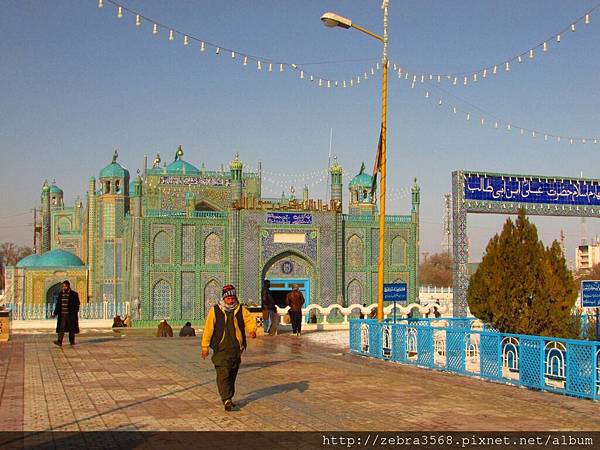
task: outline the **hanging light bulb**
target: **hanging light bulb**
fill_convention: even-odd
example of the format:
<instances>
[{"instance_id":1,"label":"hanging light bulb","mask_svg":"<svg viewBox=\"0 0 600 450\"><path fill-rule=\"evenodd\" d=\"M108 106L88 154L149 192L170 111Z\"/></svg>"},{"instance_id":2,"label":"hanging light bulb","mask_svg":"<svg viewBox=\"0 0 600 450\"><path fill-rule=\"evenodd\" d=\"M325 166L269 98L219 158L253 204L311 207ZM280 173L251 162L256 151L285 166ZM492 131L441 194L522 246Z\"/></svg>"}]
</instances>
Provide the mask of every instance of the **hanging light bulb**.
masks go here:
<instances>
[{"instance_id":1,"label":"hanging light bulb","mask_svg":"<svg viewBox=\"0 0 600 450\"><path fill-rule=\"evenodd\" d=\"M268 72L272 72L272 63L269 63L268 70Z\"/></svg>"},{"instance_id":2,"label":"hanging light bulb","mask_svg":"<svg viewBox=\"0 0 600 450\"><path fill-rule=\"evenodd\" d=\"M486 119L482 118L480 120L481 125L483 126L485 124L485 120Z\"/></svg>"},{"instance_id":3,"label":"hanging light bulb","mask_svg":"<svg viewBox=\"0 0 600 450\"><path fill-rule=\"evenodd\" d=\"M574 141L571 137L569 140L569 141L572 146L574 142Z\"/></svg>"},{"instance_id":4,"label":"hanging light bulb","mask_svg":"<svg viewBox=\"0 0 600 450\"><path fill-rule=\"evenodd\" d=\"M235 59L236 56L235 51L231 51L231 58L234 59Z\"/></svg>"},{"instance_id":5,"label":"hanging light bulb","mask_svg":"<svg viewBox=\"0 0 600 450\"><path fill-rule=\"evenodd\" d=\"M439 74L437 77L437 82L440 83L441 83L441 77Z\"/></svg>"},{"instance_id":6,"label":"hanging light bulb","mask_svg":"<svg viewBox=\"0 0 600 450\"><path fill-rule=\"evenodd\" d=\"M431 74L429 74L429 80L432 81L433 79L433 75Z\"/></svg>"},{"instance_id":7,"label":"hanging light bulb","mask_svg":"<svg viewBox=\"0 0 600 450\"><path fill-rule=\"evenodd\" d=\"M536 132L534 131L532 131L532 137L535 138L536 136Z\"/></svg>"},{"instance_id":8,"label":"hanging light bulb","mask_svg":"<svg viewBox=\"0 0 600 450\"><path fill-rule=\"evenodd\" d=\"M300 78L303 79L304 79L304 72L302 69L300 72Z\"/></svg>"},{"instance_id":9,"label":"hanging light bulb","mask_svg":"<svg viewBox=\"0 0 600 450\"><path fill-rule=\"evenodd\" d=\"M380 66L379 62L377 63L376 64L376 70L380 70ZM373 68L371 68L371 73L373 76Z\"/></svg>"},{"instance_id":10,"label":"hanging light bulb","mask_svg":"<svg viewBox=\"0 0 600 450\"><path fill-rule=\"evenodd\" d=\"M153 28L152 33L156 35L157 33L158 35L158 27L156 23L154 25L153 23Z\"/></svg>"},{"instance_id":11,"label":"hanging light bulb","mask_svg":"<svg viewBox=\"0 0 600 450\"><path fill-rule=\"evenodd\" d=\"M367 72L364 72L364 76L363 76L366 81L368 79Z\"/></svg>"},{"instance_id":12,"label":"hanging light bulb","mask_svg":"<svg viewBox=\"0 0 600 450\"><path fill-rule=\"evenodd\" d=\"M188 46L189 44L189 38L186 34L184 37L184 41L183 42L184 46Z\"/></svg>"},{"instance_id":13,"label":"hanging light bulb","mask_svg":"<svg viewBox=\"0 0 600 450\"><path fill-rule=\"evenodd\" d=\"M248 64L248 58L249 57L245 56L244 55L243 66L247 66Z\"/></svg>"},{"instance_id":14,"label":"hanging light bulb","mask_svg":"<svg viewBox=\"0 0 600 450\"><path fill-rule=\"evenodd\" d=\"M534 59L534 51L535 50L531 49L529 51L529 57L530 59Z\"/></svg>"},{"instance_id":15,"label":"hanging light bulb","mask_svg":"<svg viewBox=\"0 0 600 450\"><path fill-rule=\"evenodd\" d=\"M546 134L544 134L544 141L548 141L548 135Z\"/></svg>"},{"instance_id":16,"label":"hanging light bulb","mask_svg":"<svg viewBox=\"0 0 600 450\"><path fill-rule=\"evenodd\" d=\"M257 70L262 70L262 65L260 60L258 60L257 63Z\"/></svg>"},{"instance_id":17,"label":"hanging light bulb","mask_svg":"<svg viewBox=\"0 0 600 450\"><path fill-rule=\"evenodd\" d=\"M520 130L520 134L523 135L524 135L524 129L521 128Z\"/></svg>"},{"instance_id":18,"label":"hanging light bulb","mask_svg":"<svg viewBox=\"0 0 600 450\"><path fill-rule=\"evenodd\" d=\"M595 138L593 141L593 144L597 144L598 142L597 138L596 140Z\"/></svg>"},{"instance_id":19,"label":"hanging light bulb","mask_svg":"<svg viewBox=\"0 0 600 450\"><path fill-rule=\"evenodd\" d=\"M467 113L466 116L466 120L469 121L470 119L470 113Z\"/></svg>"},{"instance_id":20,"label":"hanging light bulb","mask_svg":"<svg viewBox=\"0 0 600 450\"><path fill-rule=\"evenodd\" d=\"M172 41L174 40L174 31L172 30L170 30L169 35L169 40Z\"/></svg>"},{"instance_id":21,"label":"hanging light bulb","mask_svg":"<svg viewBox=\"0 0 600 450\"><path fill-rule=\"evenodd\" d=\"M438 101L438 106L442 106L442 102L443 104L441 97Z\"/></svg>"},{"instance_id":22,"label":"hanging light bulb","mask_svg":"<svg viewBox=\"0 0 600 450\"><path fill-rule=\"evenodd\" d=\"M350 87L353 87L353 79L350 79L350 83L349 81Z\"/></svg>"},{"instance_id":23,"label":"hanging light bulb","mask_svg":"<svg viewBox=\"0 0 600 450\"><path fill-rule=\"evenodd\" d=\"M473 75L473 81L476 82L478 81L478 75L479 74L475 73Z\"/></svg>"},{"instance_id":24,"label":"hanging light bulb","mask_svg":"<svg viewBox=\"0 0 600 450\"><path fill-rule=\"evenodd\" d=\"M220 53L220 47L217 47L215 51L215 54L219 55Z\"/></svg>"},{"instance_id":25,"label":"hanging light bulb","mask_svg":"<svg viewBox=\"0 0 600 450\"><path fill-rule=\"evenodd\" d=\"M319 78L318 85L321 86L322 86L323 83L321 78Z\"/></svg>"},{"instance_id":26,"label":"hanging light bulb","mask_svg":"<svg viewBox=\"0 0 600 450\"><path fill-rule=\"evenodd\" d=\"M99 0L98 3L98 8L102 8L104 6L104 2L103 0Z\"/></svg>"},{"instance_id":27,"label":"hanging light bulb","mask_svg":"<svg viewBox=\"0 0 600 450\"><path fill-rule=\"evenodd\" d=\"M497 66L496 64L493 68L493 72L491 73L496 74L497 72Z\"/></svg>"},{"instance_id":28,"label":"hanging light bulb","mask_svg":"<svg viewBox=\"0 0 600 450\"><path fill-rule=\"evenodd\" d=\"M557 143L560 143L561 141L561 137L559 136L557 136Z\"/></svg>"},{"instance_id":29,"label":"hanging light bulb","mask_svg":"<svg viewBox=\"0 0 600 450\"><path fill-rule=\"evenodd\" d=\"M334 83L335 87L338 87L339 85L339 81L336 80Z\"/></svg>"},{"instance_id":30,"label":"hanging light bulb","mask_svg":"<svg viewBox=\"0 0 600 450\"><path fill-rule=\"evenodd\" d=\"M429 91L427 91L425 97L427 99L428 99L430 95Z\"/></svg>"},{"instance_id":31,"label":"hanging light bulb","mask_svg":"<svg viewBox=\"0 0 600 450\"><path fill-rule=\"evenodd\" d=\"M468 79L465 75L463 82L464 85L467 85L468 83Z\"/></svg>"},{"instance_id":32,"label":"hanging light bulb","mask_svg":"<svg viewBox=\"0 0 600 450\"><path fill-rule=\"evenodd\" d=\"M327 87L330 88L331 86L331 81L329 80L327 80Z\"/></svg>"},{"instance_id":33,"label":"hanging light bulb","mask_svg":"<svg viewBox=\"0 0 600 450\"><path fill-rule=\"evenodd\" d=\"M357 84L360 84L361 81L360 76L357 76Z\"/></svg>"},{"instance_id":34,"label":"hanging light bulb","mask_svg":"<svg viewBox=\"0 0 600 450\"><path fill-rule=\"evenodd\" d=\"M393 70L396 71L397 69L397 64L394 63L393 66Z\"/></svg>"},{"instance_id":35,"label":"hanging light bulb","mask_svg":"<svg viewBox=\"0 0 600 450\"><path fill-rule=\"evenodd\" d=\"M584 22L587 26L588 23L589 25L591 21L590 18L590 14L588 13L586 14L585 15Z\"/></svg>"},{"instance_id":36,"label":"hanging light bulb","mask_svg":"<svg viewBox=\"0 0 600 450\"><path fill-rule=\"evenodd\" d=\"M423 83L424 83L425 79L425 76L423 75L421 75L420 82Z\"/></svg>"},{"instance_id":37,"label":"hanging light bulb","mask_svg":"<svg viewBox=\"0 0 600 450\"><path fill-rule=\"evenodd\" d=\"M453 113L456 114L457 113L457 109L454 105L452 108Z\"/></svg>"},{"instance_id":38,"label":"hanging light bulb","mask_svg":"<svg viewBox=\"0 0 600 450\"><path fill-rule=\"evenodd\" d=\"M548 44L549 43L545 42L543 44L543 51L546 52L548 51Z\"/></svg>"},{"instance_id":39,"label":"hanging light bulb","mask_svg":"<svg viewBox=\"0 0 600 450\"><path fill-rule=\"evenodd\" d=\"M414 81L411 83L411 89L414 89L416 84Z\"/></svg>"},{"instance_id":40,"label":"hanging light bulb","mask_svg":"<svg viewBox=\"0 0 600 450\"><path fill-rule=\"evenodd\" d=\"M454 77L453 81L453 85L457 85L457 77Z\"/></svg>"},{"instance_id":41,"label":"hanging light bulb","mask_svg":"<svg viewBox=\"0 0 600 450\"><path fill-rule=\"evenodd\" d=\"M117 16L119 19L123 17L123 9L120 5L117 10Z\"/></svg>"},{"instance_id":42,"label":"hanging light bulb","mask_svg":"<svg viewBox=\"0 0 600 450\"><path fill-rule=\"evenodd\" d=\"M487 68L483 70L483 78L486 78L487 76Z\"/></svg>"},{"instance_id":43,"label":"hanging light bulb","mask_svg":"<svg viewBox=\"0 0 600 450\"><path fill-rule=\"evenodd\" d=\"M507 125L507 131L511 131L512 129L512 127L510 123L508 124Z\"/></svg>"},{"instance_id":44,"label":"hanging light bulb","mask_svg":"<svg viewBox=\"0 0 600 450\"><path fill-rule=\"evenodd\" d=\"M561 36L562 35L558 34L556 36L556 42L559 43L561 42Z\"/></svg>"},{"instance_id":45,"label":"hanging light bulb","mask_svg":"<svg viewBox=\"0 0 600 450\"><path fill-rule=\"evenodd\" d=\"M343 80L343 85L342 83L343 88L346 88L346 80Z\"/></svg>"},{"instance_id":46,"label":"hanging light bulb","mask_svg":"<svg viewBox=\"0 0 600 450\"><path fill-rule=\"evenodd\" d=\"M505 64L505 69L506 71L510 71L510 63L507 61Z\"/></svg>"},{"instance_id":47,"label":"hanging light bulb","mask_svg":"<svg viewBox=\"0 0 600 450\"><path fill-rule=\"evenodd\" d=\"M135 25L139 27L140 25L141 27L141 17L138 13L136 16L136 18Z\"/></svg>"},{"instance_id":48,"label":"hanging light bulb","mask_svg":"<svg viewBox=\"0 0 600 450\"><path fill-rule=\"evenodd\" d=\"M570 26L572 32L575 32L576 30L576 26L574 22L572 25L571 23L571 28Z\"/></svg>"},{"instance_id":49,"label":"hanging light bulb","mask_svg":"<svg viewBox=\"0 0 600 450\"><path fill-rule=\"evenodd\" d=\"M282 64L280 64L279 71L282 72L284 71L284 65Z\"/></svg>"},{"instance_id":50,"label":"hanging light bulb","mask_svg":"<svg viewBox=\"0 0 600 450\"><path fill-rule=\"evenodd\" d=\"M499 128L499 125L497 121L494 123L494 128L497 129Z\"/></svg>"},{"instance_id":51,"label":"hanging light bulb","mask_svg":"<svg viewBox=\"0 0 600 450\"><path fill-rule=\"evenodd\" d=\"M581 143L585 145L587 142L588 141L584 138L582 138L581 141Z\"/></svg>"},{"instance_id":52,"label":"hanging light bulb","mask_svg":"<svg viewBox=\"0 0 600 450\"><path fill-rule=\"evenodd\" d=\"M520 54L517 59L518 61L518 63L522 63L523 59L522 61L522 57Z\"/></svg>"}]
</instances>

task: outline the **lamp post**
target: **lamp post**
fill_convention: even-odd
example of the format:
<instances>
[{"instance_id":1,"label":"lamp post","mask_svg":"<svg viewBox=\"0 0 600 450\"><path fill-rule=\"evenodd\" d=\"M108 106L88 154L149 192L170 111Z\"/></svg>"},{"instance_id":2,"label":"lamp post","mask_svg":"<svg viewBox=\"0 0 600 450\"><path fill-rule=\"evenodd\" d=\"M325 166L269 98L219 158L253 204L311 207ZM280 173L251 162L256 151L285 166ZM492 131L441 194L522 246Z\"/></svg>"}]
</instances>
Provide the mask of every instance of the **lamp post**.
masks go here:
<instances>
[{"instance_id":1,"label":"lamp post","mask_svg":"<svg viewBox=\"0 0 600 450\"><path fill-rule=\"evenodd\" d=\"M382 112L381 125L379 163L379 170L381 174L380 183L379 240L378 267L378 300L377 317L378 321L383 321L383 286L384 284L385 218L386 172L386 145L387 123L387 85L388 63L388 51L387 47L388 39L388 0L383 0L382 7L384 14L384 29L383 36L374 33L354 23L348 18L329 12L322 15L321 19L325 25L329 27L354 28L368 35L377 39L383 43L382 68Z\"/></svg>"}]
</instances>

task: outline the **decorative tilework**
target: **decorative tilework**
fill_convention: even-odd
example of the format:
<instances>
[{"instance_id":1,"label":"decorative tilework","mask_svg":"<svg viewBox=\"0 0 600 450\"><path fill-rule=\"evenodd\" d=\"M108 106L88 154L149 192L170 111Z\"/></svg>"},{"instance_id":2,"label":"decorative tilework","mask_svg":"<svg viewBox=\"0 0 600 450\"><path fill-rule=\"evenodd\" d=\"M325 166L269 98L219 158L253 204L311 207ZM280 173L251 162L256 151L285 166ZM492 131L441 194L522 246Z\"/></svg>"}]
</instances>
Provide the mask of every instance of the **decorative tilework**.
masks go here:
<instances>
[{"instance_id":1,"label":"decorative tilework","mask_svg":"<svg viewBox=\"0 0 600 450\"><path fill-rule=\"evenodd\" d=\"M172 249L173 245L172 238L166 231L159 231L155 236L153 240L153 245L154 253L153 264L170 264L172 261Z\"/></svg>"},{"instance_id":2,"label":"decorative tilework","mask_svg":"<svg viewBox=\"0 0 600 450\"><path fill-rule=\"evenodd\" d=\"M205 318L210 308L219 303L221 296L221 291L222 287L221 284L214 280L210 280L204 287L204 302Z\"/></svg>"},{"instance_id":3,"label":"decorative tilework","mask_svg":"<svg viewBox=\"0 0 600 450\"><path fill-rule=\"evenodd\" d=\"M182 264L195 264L195 239L196 225L182 225Z\"/></svg>"},{"instance_id":4,"label":"decorative tilework","mask_svg":"<svg viewBox=\"0 0 600 450\"><path fill-rule=\"evenodd\" d=\"M195 286L195 272L181 272L181 319L190 319L194 318L194 308Z\"/></svg>"},{"instance_id":5,"label":"decorative tilework","mask_svg":"<svg viewBox=\"0 0 600 450\"><path fill-rule=\"evenodd\" d=\"M407 243L405 239L397 235L392 241L391 246L391 265L406 265L407 259Z\"/></svg>"},{"instance_id":6,"label":"decorative tilework","mask_svg":"<svg viewBox=\"0 0 600 450\"><path fill-rule=\"evenodd\" d=\"M164 278L155 284L152 290L153 314L153 318L157 320L170 318L170 307L172 296L172 290L171 286Z\"/></svg>"},{"instance_id":7,"label":"decorative tilework","mask_svg":"<svg viewBox=\"0 0 600 450\"><path fill-rule=\"evenodd\" d=\"M349 267L364 266L364 247L362 239L357 236L357 235L353 233L347 241L347 263Z\"/></svg>"},{"instance_id":8,"label":"decorative tilework","mask_svg":"<svg viewBox=\"0 0 600 450\"><path fill-rule=\"evenodd\" d=\"M204 241L204 264L221 264L222 260L223 250L222 241L220 237L215 233L210 233Z\"/></svg>"},{"instance_id":9,"label":"decorative tilework","mask_svg":"<svg viewBox=\"0 0 600 450\"><path fill-rule=\"evenodd\" d=\"M360 304L364 303L363 288L360 281L356 279L352 279L348 285L347 292L347 301L348 305L353 304Z\"/></svg>"}]
</instances>

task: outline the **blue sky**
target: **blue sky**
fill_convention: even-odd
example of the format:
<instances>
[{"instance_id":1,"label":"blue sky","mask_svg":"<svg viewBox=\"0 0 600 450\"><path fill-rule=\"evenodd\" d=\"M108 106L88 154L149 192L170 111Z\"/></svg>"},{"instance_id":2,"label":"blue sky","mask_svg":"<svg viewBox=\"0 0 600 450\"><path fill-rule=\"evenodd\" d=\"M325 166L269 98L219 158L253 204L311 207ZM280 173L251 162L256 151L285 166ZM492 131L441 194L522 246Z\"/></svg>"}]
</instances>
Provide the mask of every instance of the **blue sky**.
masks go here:
<instances>
[{"instance_id":1,"label":"blue sky","mask_svg":"<svg viewBox=\"0 0 600 450\"><path fill-rule=\"evenodd\" d=\"M254 62L244 67L239 52L299 65L323 78L350 79L373 67L381 55L380 43L356 31L325 28L318 19L324 11L334 11L377 33L382 31L380 0L261 1L123 0L124 5L173 28L237 52L235 60L227 52L199 51L198 42L185 47L180 37L171 42L165 29L153 36L148 21L136 28L131 14L118 19L115 6L97 7L97 0L62 0L50 1L4 0L0 17L0 132L2 208L0 215L0 241L31 242L30 209L37 204L42 181L55 178L70 204L78 194L84 197L88 179L109 162L114 148L119 148L120 161L133 172L142 167L144 154L162 153L163 161L171 161L178 144L183 145L186 161L216 169L231 160L236 152L251 167L261 160L272 181L279 181L281 173L308 173L326 169L330 132L333 128L333 152L348 173L357 173L361 162L372 168L380 122L380 73L354 88L322 89L290 70L258 71ZM427 83L414 86L390 73L388 124L388 212L403 215L410 211L410 197L399 194L417 178L422 190L421 251L432 253L442 249L443 195L451 190L451 172L458 169L548 175L597 177L595 160L600 146L549 142L488 126L491 116L524 127L566 136L600 136L598 105L600 101L600 9L588 25L578 24L576 32L563 34L560 44L550 41L548 53L537 49L535 58L467 86L444 83L441 90ZM468 72L510 59L549 38L596 5L594 0L456 1L390 0L390 60L412 72L439 73ZM536 218L541 237L549 244L564 228L568 255L571 259L580 237L580 219ZM471 259L478 260L489 238L500 229L504 216L468 216ZM283 186L266 180L263 187L267 195L280 195ZM589 237L600 234L598 220L587 220ZM450 104L474 113L470 122L461 114L452 114ZM325 197L324 183L310 188L314 197ZM480 111L485 111L486 126L479 125ZM294 179L297 190L303 182Z\"/></svg>"}]
</instances>

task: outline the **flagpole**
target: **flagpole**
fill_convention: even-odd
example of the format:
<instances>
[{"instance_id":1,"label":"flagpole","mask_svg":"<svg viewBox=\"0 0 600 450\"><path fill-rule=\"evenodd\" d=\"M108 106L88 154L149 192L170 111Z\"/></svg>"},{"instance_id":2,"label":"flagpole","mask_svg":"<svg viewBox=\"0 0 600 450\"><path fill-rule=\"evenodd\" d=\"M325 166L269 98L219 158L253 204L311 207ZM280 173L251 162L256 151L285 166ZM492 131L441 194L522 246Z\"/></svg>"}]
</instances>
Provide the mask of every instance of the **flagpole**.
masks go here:
<instances>
[{"instance_id":1,"label":"flagpole","mask_svg":"<svg viewBox=\"0 0 600 450\"><path fill-rule=\"evenodd\" d=\"M378 274L378 298L377 317L378 321L382 322L384 317L383 310L384 306L383 295L384 286L385 238L386 189L386 145L387 123L387 94L388 62L388 0L383 0L382 4L384 25L383 40L382 73L382 104L381 137L381 156L380 167L381 179L380 183L381 189L380 193L379 230Z\"/></svg>"}]
</instances>

